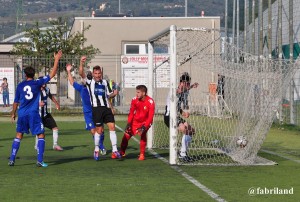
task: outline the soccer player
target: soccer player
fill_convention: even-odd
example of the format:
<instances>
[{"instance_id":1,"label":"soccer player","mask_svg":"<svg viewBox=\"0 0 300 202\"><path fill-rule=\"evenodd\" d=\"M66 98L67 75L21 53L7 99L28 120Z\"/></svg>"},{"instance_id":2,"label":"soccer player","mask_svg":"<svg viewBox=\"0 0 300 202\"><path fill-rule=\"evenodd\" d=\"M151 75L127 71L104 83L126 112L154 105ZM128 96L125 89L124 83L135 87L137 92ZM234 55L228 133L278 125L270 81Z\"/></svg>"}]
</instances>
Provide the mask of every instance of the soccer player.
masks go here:
<instances>
[{"instance_id":1,"label":"soccer player","mask_svg":"<svg viewBox=\"0 0 300 202\"><path fill-rule=\"evenodd\" d=\"M45 83L41 88L41 94L39 106L40 106L40 115L42 119L44 126L45 127L50 129L51 131L52 129L53 137L53 149L57 151L63 151L63 149L62 147L58 145L58 128L56 122L52 116L51 113L48 112L47 105L47 101L48 97L54 102L57 110L60 110L60 106L58 102L55 98L51 93L49 88L48 88ZM38 139L36 135L35 149L37 149L37 147ZM41 79L42 77L38 78Z\"/></svg>"},{"instance_id":2,"label":"soccer player","mask_svg":"<svg viewBox=\"0 0 300 202\"><path fill-rule=\"evenodd\" d=\"M43 160L45 144L44 126L43 125L42 120L39 114L39 106L40 90L41 86L47 83L50 79L54 77L57 71L59 61L62 55L61 51L54 55L54 59L55 59L53 68L49 75L45 76L41 79L34 80L35 70L31 67L26 67L24 70L26 80L18 84L11 114L11 121L14 122L16 117L16 112L19 105L18 116L16 131L16 136L14 140L13 140L10 158L8 165L10 166L14 166L16 156L20 146L20 143L24 133L29 133L29 128L32 135L38 136L37 159L36 165L39 167L46 167L48 166Z\"/></svg>"},{"instance_id":3,"label":"soccer player","mask_svg":"<svg viewBox=\"0 0 300 202\"><path fill-rule=\"evenodd\" d=\"M179 154L179 158L184 161L188 161L190 159L187 154L187 151L190 144L192 140L192 135L194 135L195 131L195 129L182 118L180 117L188 118L189 116L189 112L183 110L180 103L186 101L184 97L180 97L180 94L178 97L178 92L181 93L181 90L177 90L178 103L177 104L177 126L179 131L184 134L182 137L181 144L181 148ZM170 93L169 93L167 98L167 102L166 109L164 116L164 122L165 124L169 129L170 125ZM183 86L189 86L189 81L190 83L191 78L185 74L181 76L180 80L181 84L185 84ZM183 87L180 85L179 84L179 88Z\"/></svg>"},{"instance_id":4,"label":"soccer player","mask_svg":"<svg viewBox=\"0 0 300 202\"><path fill-rule=\"evenodd\" d=\"M95 134L95 126L92 117L92 107L88 90L86 86L87 85L81 85L74 81L73 77L71 74L72 65L71 64L67 64L66 68L68 76L68 79L70 83L74 88L76 90L79 92L82 100L82 102L84 117L86 124L86 130L89 130L94 137ZM103 155L104 155L106 154L106 150L103 144L104 138L104 134L100 136L100 138L99 142L95 142L95 150L100 149L100 153ZM94 156L95 160L99 161L99 155L95 155L97 156ZM91 74L87 74L87 77L91 79L92 77L92 75Z\"/></svg>"},{"instance_id":5,"label":"soccer player","mask_svg":"<svg viewBox=\"0 0 300 202\"><path fill-rule=\"evenodd\" d=\"M140 154L138 160L145 160L145 150L147 142L147 137L146 135L149 128L151 127L155 110L155 103L153 99L147 95L147 87L144 85L138 85L136 88L136 97L132 98L130 110L128 117L127 124L124 135L122 139L121 148L121 155L125 157L125 152L128 145L128 141L132 136L137 134L141 136L140 143Z\"/></svg>"},{"instance_id":6,"label":"soccer player","mask_svg":"<svg viewBox=\"0 0 300 202\"><path fill-rule=\"evenodd\" d=\"M180 82L176 92L177 93L178 101L178 107L181 108L181 103L183 103L183 108L184 110L188 110L189 108L188 102L189 90L191 90L193 88L197 88L199 84L196 82L191 85L190 82L191 82L191 78L187 72L185 72L181 75L180 80Z\"/></svg>"},{"instance_id":7,"label":"soccer player","mask_svg":"<svg viewBox=\"0 0 300 202\"><path fill-rule=\"evenodd\" d=\"M92 107L93 121L96 128L94 138L95 144L99 142L100 136L104 130L104 123L108 126L112 148L112 152L111 159L122 158L117 148L117 138L115 128L115 121L114 116L111 109L111 105L108 98L112 98L118 94L117 90L112 90L108 84L108 80L102 79L102 72L101 67L97 65L97 66L93 67L92 78L87 78L83 70L83 67L86 60L86 56L82 56L80 61L79 72L80 76L84 79L86 79L86 84L89 94ZM96 160L99 155L99 147L96 146L94 153L94 157Z\"/></svg>"}]
</instances>

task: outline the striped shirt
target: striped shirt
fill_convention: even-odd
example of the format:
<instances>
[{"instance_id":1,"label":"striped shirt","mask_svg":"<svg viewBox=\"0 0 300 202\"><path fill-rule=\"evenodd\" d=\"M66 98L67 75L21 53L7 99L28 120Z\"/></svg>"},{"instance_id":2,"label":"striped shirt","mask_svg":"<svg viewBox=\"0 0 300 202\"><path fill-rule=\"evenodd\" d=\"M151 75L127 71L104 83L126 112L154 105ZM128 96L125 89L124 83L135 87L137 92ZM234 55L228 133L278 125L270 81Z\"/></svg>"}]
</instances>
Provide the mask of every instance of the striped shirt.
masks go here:
<instances>
[{"instance_id":1,"label":"striped shirt","mask_svg":"<svg viewBox=\"0 0 300 202\"><path fill-rule=\"evenodd\" d=\"M109 85L108 81L107 81L103 79L98 82L97 83L94 79L90 80L88 79L87 78L86 83L89 93L92 106L95 107L104 106L110 108L111 106L108 98L110 94L114 93Z\"/></svg>"},{"instance_id":2,"label":"striped shirt","mask_svg":"<svg viewBox=\"0 0 300 202\"><path fill-rule=\"evenodd\" d=\"M48 114L47 105L48 103L47 102L48 96L50 100L51 98L52 100L52 93L51 95L50 90L48 87L44 87L46 88L42 90L41 91L40 101L44 102L44 106L41 107L40 105L39 109L39 113L42 118L46 116Z\"/></svg>"}]
</instances>

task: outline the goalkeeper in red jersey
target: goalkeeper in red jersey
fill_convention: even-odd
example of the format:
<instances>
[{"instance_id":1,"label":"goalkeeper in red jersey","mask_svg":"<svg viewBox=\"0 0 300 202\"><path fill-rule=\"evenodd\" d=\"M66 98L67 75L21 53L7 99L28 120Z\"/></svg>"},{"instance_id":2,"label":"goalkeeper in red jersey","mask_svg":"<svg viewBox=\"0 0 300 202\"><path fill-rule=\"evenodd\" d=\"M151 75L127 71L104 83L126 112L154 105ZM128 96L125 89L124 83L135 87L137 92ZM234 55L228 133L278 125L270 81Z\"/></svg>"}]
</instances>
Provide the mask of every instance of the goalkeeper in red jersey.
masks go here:
<instances>
[{"instance_id":1,"label":"goalkeeper in red jersey","mask_svg":"<svg viewBox=\"0 0 300 202\"><path fill-rule=\"evenodd\" d=\"M130 112L129 112L127 124L124 135L122 139L121 148L121 154L124 158L126 149L127 148L129 139L134 135L139 134L137 135L141 136L140 143L140 154L138 160L145 160L145 152L147 141L147 137L146 135L148 130L152 125L155 108L155 104L153 99L147 95L147 87L144 85L138 85L136 88L136 97L133 98L131 102Z\"/></svg>"}]
</instances>

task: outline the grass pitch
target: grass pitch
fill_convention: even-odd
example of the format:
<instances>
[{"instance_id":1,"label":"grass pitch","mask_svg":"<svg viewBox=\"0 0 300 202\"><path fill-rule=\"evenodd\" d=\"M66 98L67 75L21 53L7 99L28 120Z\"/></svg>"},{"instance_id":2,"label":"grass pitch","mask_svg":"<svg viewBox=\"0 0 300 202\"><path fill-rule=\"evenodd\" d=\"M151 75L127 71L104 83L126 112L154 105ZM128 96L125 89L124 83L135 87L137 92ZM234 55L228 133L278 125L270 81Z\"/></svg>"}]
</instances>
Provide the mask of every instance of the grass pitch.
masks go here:
<instances>
[{"instance_id":1,"label":"grass pitch","mask_svg":"<svg viewBox=\"0 0 300 202\"><path fill-rule=\"evenodd\" d=\"M289 130L275 127L271 129L262 149L275 154L260 152L261 156L277 162L277 166L235 166L231 167L203 166L179 166L181 171L177 171L167 164L147 152L146 161L138 161L139 146L134 140L130 140L126 158L121 160L110 159L111 149L108 131L106 129L105 145L109 152L97 162L93 160L93 140L88 131L84 130L85 125L82 117L55 117L59 127L59 143L65 150L61 152L52 150L52 132L46 128L46 141L45 162L50 163L48 168L39 168L35 167L36 153L34 149L34 138L30 135L24 135L14 168L7 165L12 141L15 135L15 125L10 123L8 117L7 120L1 119L0 152L0 201L108 201L190 201L216 201L181 175L184 172L227 201L300 201L300 132L296 130ZM247 191L252 187L256 189L260 188L275 189L289 189L293 188L293 194L286 195L274 194L269 194L250 196ZM124 117L116 117L117 125L124 129L126 123ZM119 146L123 133L117 130L118 142ZM168 153L164 151L157 151L163 157L168 158Z\"/></svg>"}]
</instances>

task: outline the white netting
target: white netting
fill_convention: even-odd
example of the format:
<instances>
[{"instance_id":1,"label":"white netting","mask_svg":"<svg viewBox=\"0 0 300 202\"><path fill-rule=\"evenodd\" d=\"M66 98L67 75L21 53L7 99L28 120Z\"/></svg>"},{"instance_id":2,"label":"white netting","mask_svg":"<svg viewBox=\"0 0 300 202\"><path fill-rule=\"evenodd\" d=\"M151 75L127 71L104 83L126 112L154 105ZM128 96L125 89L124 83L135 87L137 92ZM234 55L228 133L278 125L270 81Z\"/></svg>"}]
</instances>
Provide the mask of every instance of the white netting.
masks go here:
<instances>
[{"instance_id":1,"label":"white netting","mask_svg":"<svg viewBox=\"0 0 300 202\"><path fill-rule=\"evenodd\" d=\"M236 165L241 164L245 165L257 163L257 154L270 128L276 111L281 101L282 90L288 82L292 72L294 64L289 64L282 60L278 61L262 58L243 52L230 44L222 43L219 31L206 29L177 28L176 34L177 80L177 85L182 74L187 72L191 78L191 84L198 82L199 86L190 90L187 99L187 103L181 102L181 108L191 113L189 118L184 118L195 130L192 140L187 151L189 158L177 158L178 164ZM169 130L164 123L164 115L169 85L164 84L170 79L170 68L168 56L164 64L154 62L154 99L157 105L154 121L153 148L162 149L169 149ZM154 50L164 47L170 47L170 36L168 31L151 41ZM180 151L183 133L178 132L176 150Z\"/></svg>"}]
</instances>

